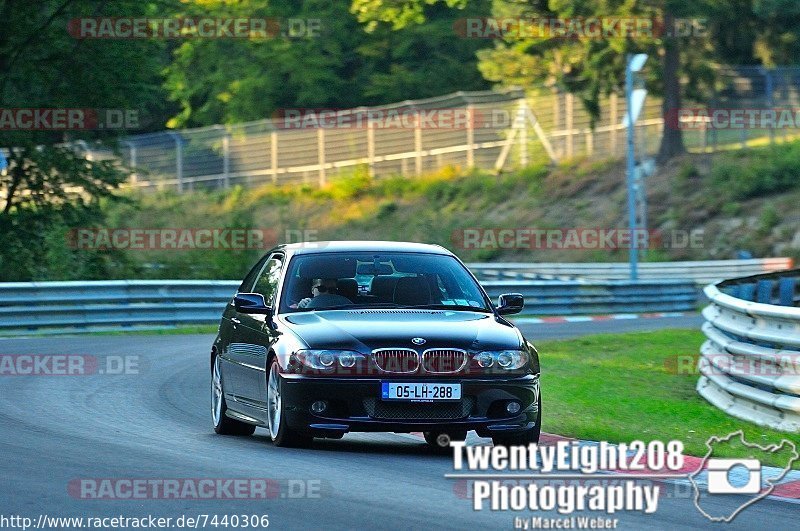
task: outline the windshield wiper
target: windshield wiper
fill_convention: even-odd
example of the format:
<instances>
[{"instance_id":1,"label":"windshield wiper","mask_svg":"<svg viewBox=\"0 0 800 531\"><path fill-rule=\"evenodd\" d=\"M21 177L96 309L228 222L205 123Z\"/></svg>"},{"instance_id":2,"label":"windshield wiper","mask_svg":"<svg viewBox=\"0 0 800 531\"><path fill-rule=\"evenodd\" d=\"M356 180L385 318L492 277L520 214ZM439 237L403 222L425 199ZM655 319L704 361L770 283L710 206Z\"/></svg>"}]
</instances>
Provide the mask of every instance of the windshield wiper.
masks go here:
<instances>
[{"instance_id":1,"label":"windshield wiper","mask_svg":"<svg viewBox=\"0 0 800 531\"><path fill-rule=\"evenodd\" d=\"M404 306L405 308L416 309L428 309L466 311L472 311L488 313L489 311L487 308L465 305L436 304L428 304L426 305L416 305Z\"/></svg>"},{"instance_id":2,"label":"windshield wiper","mask_svg":"<svg viewBox=\"0 0 800 531\"><path fill-rule=\"evenodd\" d=\"M349 310L356 309L370 309L393 308L400 308L404 306L393 303L354 303L350 304L347 304L331 306L310 308L312 307L298 308L294 310L301 311L317 311L334 310L345 309Z\"/></svg>"}]
</instances>

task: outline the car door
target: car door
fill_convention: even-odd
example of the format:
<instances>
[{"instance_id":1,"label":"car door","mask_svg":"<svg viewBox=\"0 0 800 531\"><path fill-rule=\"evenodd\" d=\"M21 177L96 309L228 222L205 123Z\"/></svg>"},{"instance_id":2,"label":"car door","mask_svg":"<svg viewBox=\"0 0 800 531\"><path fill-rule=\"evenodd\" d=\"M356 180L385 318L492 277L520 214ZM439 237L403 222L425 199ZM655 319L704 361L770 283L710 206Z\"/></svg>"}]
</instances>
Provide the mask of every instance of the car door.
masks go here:
<instances>
[{"instance_id":1,"label":"car door","mask_svg":"<svg viewBox=\"0 0 800 531\"><path fill-rule=\"evenodd\" d=\"M237 312L235 318L239 321L236 326L236 346L231 354L237 366L236 390L237 400L249 409L253 409L250 413L257 414L266 409L266 365L267 355L276 338L271 316L260 314L248 314ZM281 253L272 253L254 282L251 292L262 294L267 305L275 307L277 293L283 267L284 258Z\"/></svg>"},{"instance_id":2,"label":"car door","mask_svg":"<svg viewBox=\"0 0 800 531\"><path fill-rule=\"evenodd\" d=\"M241 378L239 367L235 361L237 352L242 345L241 317L236 310L232 298L223 312L220 330L220 367L223 379L226 398L236 400L236 380ZM270 255L266 255L258 261L248 273L238 288L236 293L246 293L251 291L257 277L262 270Z\"/></svg>"}]
</instances>

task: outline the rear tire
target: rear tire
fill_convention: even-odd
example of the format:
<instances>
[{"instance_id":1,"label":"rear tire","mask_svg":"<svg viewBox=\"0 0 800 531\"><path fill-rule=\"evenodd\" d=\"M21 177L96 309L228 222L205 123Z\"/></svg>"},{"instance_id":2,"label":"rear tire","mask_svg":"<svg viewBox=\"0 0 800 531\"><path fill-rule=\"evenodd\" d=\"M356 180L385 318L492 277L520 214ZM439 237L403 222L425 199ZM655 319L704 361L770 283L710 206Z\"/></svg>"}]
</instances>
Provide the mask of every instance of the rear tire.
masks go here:
<instances>
[{"instance_id":1,"label":"rear tire","mask_svg":"<svg viewBox=\"0 0 800 531\"><path fill-rule=\"evenodd\" d=\"M282 447L305 447L310 445L313 439L312 436L299 433L289 427L287 424L285 416L285 405L282 399L283 389L283 382L280 376L280 367L277 358L273 358L268 371L267 382L268 423L271 437L275 446Z\"/></svg>"},{"instance_id":2,"label":"rear tire","mask_svg":"<svg viewBox=\"0 0 800 531\"><path fill-rule=\"evenodd\" d=\"M249 424L230 418L226 415L227 407L224 394L222 378L219 363L219 357L215 355L213 364L211 387L212 420L215 433L223 435L251 435L254 433L256 426Z\"/></svg>"},{"instance_id":3,"label":"rear tire","mask_svg":"<svg viewBox=\"0 0 800 531\"><path fill-rule=\"evenodd\" d=\"M541 432L541 414L542 410L541 399L541 392L538 399L538 410L535 427L525 431L492 436L492 441L495 446L514 446L527 445L533 443L538 444Z\"/></svg>"}]
</instances>

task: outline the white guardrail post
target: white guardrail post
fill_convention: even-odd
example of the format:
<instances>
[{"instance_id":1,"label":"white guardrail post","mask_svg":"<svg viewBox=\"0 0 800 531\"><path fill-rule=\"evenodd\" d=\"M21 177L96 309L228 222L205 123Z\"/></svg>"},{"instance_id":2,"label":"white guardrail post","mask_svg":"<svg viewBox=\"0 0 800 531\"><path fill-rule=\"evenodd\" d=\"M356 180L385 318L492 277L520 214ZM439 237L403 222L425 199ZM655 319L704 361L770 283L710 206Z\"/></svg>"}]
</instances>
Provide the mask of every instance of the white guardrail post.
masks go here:
<instances>
[{"instance_id":1,"label":"white guardrail post","mask_svg":"<svg viewBox=\"0 0 800 531\"><path fill-rule=\"evenodd\" d=\"M797 289L800 279L800 268L791 271L734 279L706 286L704 290L711 304L702 311L705 320L702 329L707 339L702 346L698 366L700 375L696 390L709 402L733 416L781 431L800 433L800 310Z\"/></svg>"}]
</instances>

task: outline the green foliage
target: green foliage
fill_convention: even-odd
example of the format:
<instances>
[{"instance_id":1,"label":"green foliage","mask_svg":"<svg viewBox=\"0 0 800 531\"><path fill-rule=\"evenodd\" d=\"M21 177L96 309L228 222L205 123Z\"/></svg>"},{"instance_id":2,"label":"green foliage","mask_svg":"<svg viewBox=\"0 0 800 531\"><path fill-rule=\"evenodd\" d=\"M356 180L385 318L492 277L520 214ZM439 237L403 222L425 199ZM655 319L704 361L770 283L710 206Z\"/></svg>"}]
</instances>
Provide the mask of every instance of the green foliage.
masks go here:
<instances>
[{"instance_id":1,"label":"green foliage","mask_svg":"<svg viewBox=\"0 0 800 531\"><path fill-rule=\"evenodd\" d=\"M370 30L377 28L378 22L390 23L395 30L404 28L413 24L420 24L426 20L425 11L426 7L442 2L451 7L464 8L467 4L467 0L353 0L351 11L356 14L360 22L365 22Z\"/></svg>"},{"instance_id":2,"label":"green foliage","mask_svg":"<svg viewBox=\"0 0 800 531\"><path fill-rule=\"evenodd\" d=\"M695 178L699 176L699 172L696 166L691 162L687 161L682 163L676 175L676 179L679 183L683 184L687 183L690 179Z\"/></svg>"},{"instance_id":3,"label":"green foliage","mask_svg":"<svg viewBox=\"0 0 800 531\"><path fill-rule=\"evenodd\" d=\"M800 171L800 142L739 151L721 157L711 171L711 181L716 191L724 197L728 197L734 200L743 200L777 193L796 188L800 185L797 176Z\"/></svg>"},{"instance_id":4,"label":"green foliage","mask_svg":"<svg viewBox=\"0 0 800 531\"><path fill-rule=\"evenodd\" d=\"M376 214L376 218L379 220L383 220L387 218L397 211L398 207L397 203L393 201L382 201L378 206L378 211Z\"/></svg>"},{"instance_id":5,"label":"green foliage","mask_svg":"<svg viewBox=\"0 0 800 531\"><path fill-rule=\"evenodd\" d=\"M767 204L762 210L759 217L758 232L767 236L772 230L772 229L778 226L781 220L781 218L775 206L771 204Z\"/></svg>"},{"instance_id":6,"label":"green foliage","mask_svg":"<svg viewBox=\"0 0 800 531\"><path fill-rule=\"evenodd\" d=\"M370 177L366 167L362 167L345 174L335 180L327 186L314 193L314 197L328 197L339 200L356 198L365 194L372 186L374 180Z\"/></svg>"},{"instance_id":7,"label":"green foliage","mask_svg":"<svg viewBox=\"0 0 800 531\"><path fill-rule=\"evenodd\" d=\"M198 39L181 41L175 49L172 60L165 68L165 86L171 98L182 110L168 122L171 127L233 123L270 117L278 109L298 107L315 108L344 108L387 103L405 99L435 96L458 90L486 89L488 85L477 70L475 50L488 46L490 42L454 38L452 27L457 16L465 16L462 12L440 7L431 8L429 23L394 31L386 25L376 25L369 33L349 11L348 1L322 2L318 0L243 0L235 3L186 2L179 13L188 16L221 16L275 17L284 27L288 19L319 21L321 30L298 36L283 35L265 39ZM472 17L488 14L489 0L474 3L466 12Z\"/></svg>"}]
</instances>

